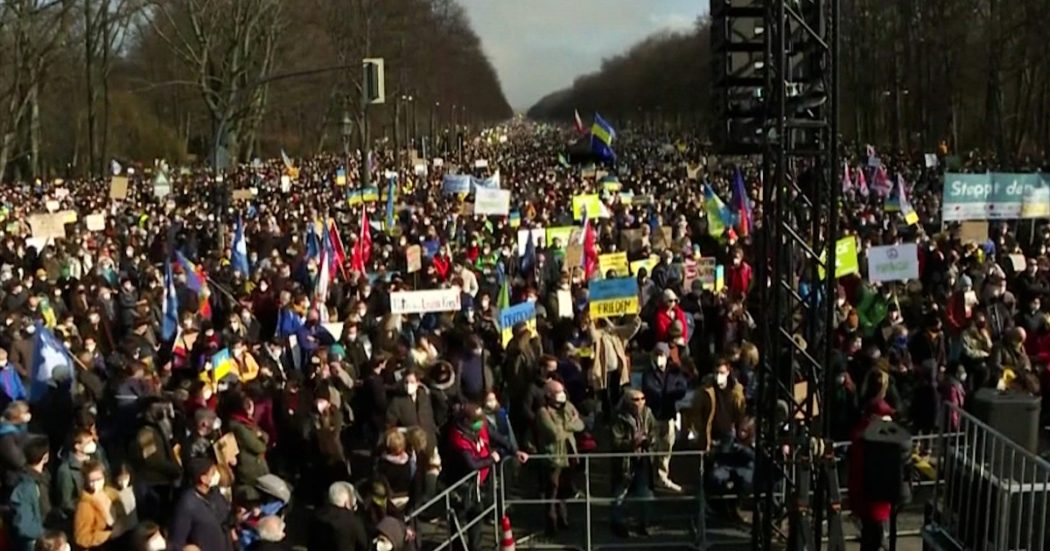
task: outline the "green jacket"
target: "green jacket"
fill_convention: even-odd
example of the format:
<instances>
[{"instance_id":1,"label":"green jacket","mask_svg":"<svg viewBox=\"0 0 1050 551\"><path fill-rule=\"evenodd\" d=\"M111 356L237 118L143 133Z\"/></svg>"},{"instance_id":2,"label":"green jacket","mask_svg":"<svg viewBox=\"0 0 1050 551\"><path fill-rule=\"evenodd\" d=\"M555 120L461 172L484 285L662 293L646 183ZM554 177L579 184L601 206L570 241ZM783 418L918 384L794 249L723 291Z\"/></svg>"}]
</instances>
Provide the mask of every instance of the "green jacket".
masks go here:
<instances>
[{"instance_id":1,"label":"green jacket","mask_svg":"<svg viewBox=\"0 0 1050 551\"><path fill-rule=\"evenodd\" d=\"M630 409L631 405L624 401L619 409L611 427L613 451L619 453L631 453L650 450L650 446L645 446L641 448L635 446L635 434L640 433L646 436L650 445L654 442L657 435L655 418L650 408L646 406L642 411L640 416L636 416ZM630 479L631 475L631 466L632 458L624 457L615 464L617 470L613 472L614 480L617 476Z\"/></svg>"},{"instance_id":2,"label":"green jacket","mask_svg":"<svg viewBox=\"0 0 1050 551\"><path fill-rule=\"evenodd\" d=\"M569 466L568 453L577 453L575 434L584 430L584 423L575 407L567 402L563 408L559 409L546 405L540 408L537 414L537 426L536 443L539 454L555 456L546 460L551 468L564 468Z\"/></svg>"},{"instance_id":3,"label":"green jacket","mask_svg":"<svg viewBox=\"0 0 1050 551\"><path fill-rule=\"evenodd\" d=\"M861 328L865 337L872 337L888 315L888 310L889 302L876 290L868 286L864 286L861 293L861 297L857 309L858 315Z\"/></svg>"},{"instance_id":4,"label":"green jacket","mask_svg":"<svg viewBox=\"0 0 1050 551\"><path fill-rule=\"evenodd\" d=\"M230 425L230 431L235 437L239 451L235 468L236 481L238 485L253 486L258 478L269 473L269 469L265 459L268 441L266 434L253 427L234 420Z\"/></svg>"}]
</instances>

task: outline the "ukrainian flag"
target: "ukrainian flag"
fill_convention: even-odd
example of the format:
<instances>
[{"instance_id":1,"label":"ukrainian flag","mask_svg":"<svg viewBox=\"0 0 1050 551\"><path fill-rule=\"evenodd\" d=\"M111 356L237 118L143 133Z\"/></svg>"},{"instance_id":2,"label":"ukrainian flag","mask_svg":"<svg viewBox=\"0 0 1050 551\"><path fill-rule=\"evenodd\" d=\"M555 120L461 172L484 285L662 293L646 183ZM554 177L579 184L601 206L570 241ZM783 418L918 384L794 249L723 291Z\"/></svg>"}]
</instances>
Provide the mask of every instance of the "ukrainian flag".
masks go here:
<instances>
[{"instance_id":1,"label":"ukrainian flag","mask_svg":"<svg viewBox=\"0 0 1050 551\"><path fill-rule=\"evenodd\" d=\"M612 143L616 136L615 129L596 112L591 131L591 140L592 150L595 155L604 160L610 161L615 159L615 154L612 148Z\"/></svg>"},{"instance_id":2,"label":"ukrainian flag","mask_svg":"<svg viewBox=\"0 0 1050 551\"><path fill-rule=\"evenodd\" d=\"M235 373L234 368L235 364L228 348L225 348L210 356L210 369L201 373L200 378L203 382L209 383L213 385L216 384L232 372Z\"/></svg>"},{"instance_id":3,"label":"ukrainian flag","mask_svg":"<svg viewBox=\"0 0 1050 551\"><path fill-rule=\"evenodd\" d=\"M727 226L731 226L733 222L733 218L732 214L722 200L719 198L710 185L703 185L704 204L708 220L708 231L711 236L720 238L725 232Z\"/></svg>"}]
</instances>

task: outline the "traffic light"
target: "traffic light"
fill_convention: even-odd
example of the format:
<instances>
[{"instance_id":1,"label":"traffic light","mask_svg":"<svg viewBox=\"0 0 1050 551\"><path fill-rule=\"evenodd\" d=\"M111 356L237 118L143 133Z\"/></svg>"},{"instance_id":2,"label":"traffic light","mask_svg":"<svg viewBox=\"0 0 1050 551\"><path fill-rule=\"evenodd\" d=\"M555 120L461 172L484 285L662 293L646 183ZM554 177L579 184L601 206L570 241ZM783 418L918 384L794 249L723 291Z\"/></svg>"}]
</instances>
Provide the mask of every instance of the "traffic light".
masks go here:
<instances>
[{"instance_id":1,"label":"traffic light","mask_svg":"<svg viewBox=\"0 0 1050 551\"><path fill-rule=\"evenodd\" d=\"M381 104L385 102L385 93L384 62L383 58L367 58L363 60L364 80L364 100L366 104Z\"/></svg>"}]
</instances>

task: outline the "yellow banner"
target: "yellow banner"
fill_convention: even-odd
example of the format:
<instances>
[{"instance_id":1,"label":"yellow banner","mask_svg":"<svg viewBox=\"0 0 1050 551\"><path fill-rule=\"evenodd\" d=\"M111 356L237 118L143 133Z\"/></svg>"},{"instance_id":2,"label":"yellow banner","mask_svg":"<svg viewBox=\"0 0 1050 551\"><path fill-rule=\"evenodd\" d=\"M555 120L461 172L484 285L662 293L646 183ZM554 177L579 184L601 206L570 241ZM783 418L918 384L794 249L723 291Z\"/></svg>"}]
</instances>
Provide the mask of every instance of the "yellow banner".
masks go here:
<instances>
[{"instance_id":1,"label":"yellow banner","mask_svg":"<svg viewBox=\"0 0 1050 551\"><path fill-rule=\"evenodd\" d=\"M599 256L599 263L601 276L606 277L611 272L613 272L613 277L625 277L631 275L626 251L613 253L603 254Z\"/></svg>"},{"instance_id":2,"label":"yellow banner","mask_svg":"<svg viewBox=\"0 0 1050 551\"><path fill-rule=\"evenodd\" d=\"M637 296L622 297L590 302L589 306L590 318L595 319L609 317L614 317L632 314L637 314L639 311L639 302Z\"/></svg>"},{"instance_id":3,"label":"yellow banner","mask_svg":"<svg viewBox=\"0 0 1050 551\"><path fill-rule=\"evenodd\" d=\"M585 207L589 218L599 218L602 207L600 196L596 194L586 194L584 195L575 195L572 200L573 215L575 220L582 220Z\"/></svg>"}]
</instances>

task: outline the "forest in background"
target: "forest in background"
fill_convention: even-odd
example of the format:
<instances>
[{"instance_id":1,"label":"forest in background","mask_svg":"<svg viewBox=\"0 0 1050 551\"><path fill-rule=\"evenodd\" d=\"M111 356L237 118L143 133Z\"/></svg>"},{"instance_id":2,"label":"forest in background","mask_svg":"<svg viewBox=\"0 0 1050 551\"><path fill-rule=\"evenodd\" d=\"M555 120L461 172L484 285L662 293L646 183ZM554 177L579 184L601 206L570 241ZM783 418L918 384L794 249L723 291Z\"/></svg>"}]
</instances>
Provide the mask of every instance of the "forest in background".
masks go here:
<instances>
[{"instance_id":1,"label":"forest in background","mask_svg":"<svg viewBox=\"0 0 1050 551\"><path fill-rule=\"evenodd\" d=\"M255 156L275 157L282 148L292 155L307 155L321 151L342 151L346 129L352 130L351 146L362 143L361 58L385 58L387 103L368 108L371 138L388 137L402 144L413 136L454 135L456 126L503 120L512 114L497 75L462 7L452 0L7 0L0 4L0 174L9 179L105 173L110 159L145 161L160 157L177 162L195 158L208 159L217 135L229 157L244 161Z\"/></svg>"},{"instance_id":2,"label":"forest in background","mask_svg":"<svg viewBox=\"0 0 1050 551\"><path fill-rule=\"evenodd\" d=\"M911 151L929 151L943 139L956 150L980 149L1007 159L1043 154L1050 143L1050 64L1044 29L1050 17L1050 0L842 0L840 58L840 128L845 138ZM574 108L587 118L593 110L619 125L707 129L711 123L710 86L711 78L710 20L702 16L691 31L653 35L619 55L604 61L599 71L579 77L570 87L547 95L529 110L530 117L571 122Z\"/></svg>"}]
</instances>

